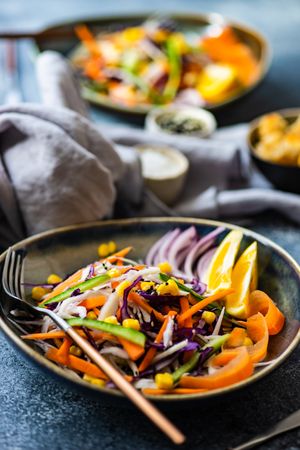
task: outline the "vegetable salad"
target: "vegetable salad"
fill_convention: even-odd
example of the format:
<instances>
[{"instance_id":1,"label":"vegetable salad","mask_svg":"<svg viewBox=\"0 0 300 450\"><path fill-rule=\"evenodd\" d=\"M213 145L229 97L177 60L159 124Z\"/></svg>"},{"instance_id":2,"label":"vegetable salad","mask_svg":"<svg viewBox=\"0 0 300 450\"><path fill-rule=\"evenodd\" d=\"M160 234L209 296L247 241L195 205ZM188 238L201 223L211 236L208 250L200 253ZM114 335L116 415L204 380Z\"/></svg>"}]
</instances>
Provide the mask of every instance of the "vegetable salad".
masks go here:
<instances>
[{"instance_id":1,"label":"vegetable salad","mask_svg":"<svg viewBox=\"0 0 300 450\"><path fill-rule=\"evenodd\" d=\"M183 32L179 30L177 24L171 20L148 20L141 25L95 36L91 32L85 25L76 26L75 31L82 44L71 60L82 76L87 87L109 98L112 102L128 107L144 105L161 105L173 102L201 106L218 104L232 97L255 82L259 75L259 63L248 45L242 42L231 26L207 27L204 32Z\"/></svg>"},{"instance_id":2,"label":"vegetable salad","mask_svg":"<svg viewBox=\"0 0 300 450\"><path fill-rule=\"evenodd\" d=\"M257 290L257 242L252 242L244 251L240 250L243 235L240 230L227 231L220 227L202 237L193 226L183 230L176 228L165 235L152 246L144 261L133 261L129 256L131 246L117 251L115 242L103 243L98 248L99 259L64 279L56 274L50 274L46 283L32 287L32 298L41 306L52 310L67 321L80 335L86 339L120 371L136 388L149 395L194 394L225 387L250 377L266 356L268 348L269 336L279 333L284 325L285 318L272 299L264 292ZM110 389L116 388L103 371L89 360L64 332L58 329L50 317L46 316L37 322L30 320L31 332L21 337L27 340L33 340L42 347L47 358L89 383Z\"/></svg>"}]
</instances>

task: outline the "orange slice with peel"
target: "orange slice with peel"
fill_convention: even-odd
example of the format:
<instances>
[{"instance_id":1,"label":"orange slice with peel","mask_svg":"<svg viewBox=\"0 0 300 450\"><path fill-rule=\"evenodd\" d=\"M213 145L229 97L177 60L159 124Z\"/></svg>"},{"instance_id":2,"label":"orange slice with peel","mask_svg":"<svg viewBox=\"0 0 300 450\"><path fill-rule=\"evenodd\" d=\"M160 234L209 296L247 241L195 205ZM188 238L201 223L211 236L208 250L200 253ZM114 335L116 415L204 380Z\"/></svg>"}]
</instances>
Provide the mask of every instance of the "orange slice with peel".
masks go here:
<instances>
[{"instance_id":1,"label":"orange slice with peel","mask_svg":"<svg viewBox=\"0 0 300 450\"><path fill-rule=\"evenodd\" d=\"M234 317L242 319L249 317L249 297L252 290L256 289L257 279L257 242L253 242L242 254L235 265L232 272L232 284L231 286L234 290L234 292L226 297L226 311Z\"/></svg>"},{"instance_id":2,"label":"orange slice with peel","mask_svg":"<svg viewBox=\"0 0 300 450\"><path fill-rule=\"evenodd\" d=\"M231 277L235 260L243 235L242 231L238 230L232 230L222 241L217 249L203 278L203 282L207 284L208 291L217 291L230 289L232 284Z\"/></svg>"}]
</instances>

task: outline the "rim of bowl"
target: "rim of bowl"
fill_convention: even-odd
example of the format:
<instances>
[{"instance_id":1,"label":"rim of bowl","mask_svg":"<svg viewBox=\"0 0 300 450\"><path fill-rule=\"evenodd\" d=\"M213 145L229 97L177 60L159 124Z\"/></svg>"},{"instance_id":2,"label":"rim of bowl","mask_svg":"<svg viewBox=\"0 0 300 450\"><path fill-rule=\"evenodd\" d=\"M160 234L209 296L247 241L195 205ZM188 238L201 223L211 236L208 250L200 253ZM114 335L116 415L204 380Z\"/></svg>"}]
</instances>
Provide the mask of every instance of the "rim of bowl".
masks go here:
<instances>
[{"instance_id":1,"label":"rim of bowl","mask_svg":"<svg viewBox=\"0 0 300 450\"><path fill-rule=\"evenodd\" d=\"M53 236L70 231L74 231L94 227L102 227L118 225L132 225L158 223L171 223L175 222L185 224L207 225L216 227L223 226L229 229L237 229L242 231L246 235L251 237L265 245L270 246L280 254L294 269L298 274L300 281L300 266L296 261L289 253L276 243L260 234L246 228L220 221L205 219L174 217L154 217L150 218L140 218L120 219L104 221L96 221L83 224L61 227L42 232L18 242L10 248L17 249L38 241L44 238ZM284 352L276 359L274 363L264 367L255 373L250 377L238 383L214 390L196 394L181 395L177 394L167 395L145 396L153 401L168 403L174 401L179 401L208 399L227 394L237 391L255 382L269 374L283 362L295 349L300 342L300 328ZM82 378L75 378L70 374L43 356L27 344L7 325L2 316L0 316L0 328L7 337L27 356L36 363L54 374L63 381L67 381L86 389L98 393L109 394L118 397L127 398L119 391L102 387L97 387L84 381ZM7 250L0 255L0 264L4 260Z\"/></svg>"},{"instance_id":2,"label":"rim of bowl","mask_svg":"<svg viewBox=\"0 0 300 450\"><path fill-rule=\"evenodd\" d=\"M300 116L300 107L296 107L294 108L286 108L277 110L273 110L267 113L260 115L250 122L249 127L247 134L247 144L251 154L253 157L271 166L275 166L277 168L282 168L286 170L300 170L300 166L290 165L286 165L264 159L259 156L256 152L256 149L252 142L253 136L257 130L259 121L265 116L271 114L276 113L280 115L285 118L296 118Z\"/></svg>"}]
</instances>

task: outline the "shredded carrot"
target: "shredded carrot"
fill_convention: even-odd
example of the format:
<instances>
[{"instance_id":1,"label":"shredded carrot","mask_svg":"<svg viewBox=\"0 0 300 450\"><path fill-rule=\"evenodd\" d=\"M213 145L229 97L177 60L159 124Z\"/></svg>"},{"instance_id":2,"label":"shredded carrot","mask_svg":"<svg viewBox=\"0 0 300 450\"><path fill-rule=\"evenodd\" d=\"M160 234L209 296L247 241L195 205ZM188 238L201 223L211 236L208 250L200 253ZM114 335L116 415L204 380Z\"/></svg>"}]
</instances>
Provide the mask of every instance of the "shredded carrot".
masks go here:
<instances>
[{"instance_id":1,"label":"shredded carrot","mask_svg":"<svg viewBox=\"0 0 300 450\"><path fill-rule=\"evenodd\" d=\"M93 311L96 315L97 317L99 315L100 311L98 308L93 308Z\"/></svg>"},{"instance_id":2,"label":"shredded carrot","mask_svg":"<svg viewBox=\"0 0 300 450\"><path fill-rule=\"evenodd\" d=\"M130 246L128 246L112 255L108 257L101 261L106 261L112 263L116 262L120 257L122 258L126 256L132 249L132 247Z\"/></svg>"},{"instance_id":3,"label":"shredded carrot","mask_svg":"<svg viewBox=\"0 0 300 450\"><path fill-rule=\"evenodd\" d=\"M127 340L127 339L122 338L118 337L119 341L123 347L126 352L128 353L129 357L132 361L136 361L138 359L143 355L145 351L144 347L142 347Z\"/></svg>"},{"instance_id":4,"label":"shredded carrot","mask_svg":"<svg viewBox=\"0 0 300 450\"><path fill-rule=\"evenodd\" d=\"M124 375L124 377L128 382L132 382L133 380L133 376L129 375Z\"/></svg>"},{"instance_id":5,"label":"shredded carrot","mask_svg":"<svg viewBox=\"0 0 300 450\"><path fill-rule=\"evenodd\" d=\"M90 310L99 307L103 306L106 300L106 297L103 295L94 295L96 296L89 297L84 300L80 303L80 306L84 306L87 310Z\"/></svg>"},{"instance_id":6,"label":"shredded carrot","mask_svg":"<svg viewBox=\"0 0 300 450\"><path fill-rule=\"evenodd\" d=\"M66 290L71 287L72 287L80 282L81 276L82 278L83 269L80 269L59 284L43 299L42 303L46 302L45 301L50 299Z\"/></svg>"},{"instance_id":7,"label":"shredded carrot","mask_svg":"<svg viewBox=\"0 0 300 450\"><path fill-rule=\"evenodd\" d=\"M22 339L29 340L42 340L57 339L61 339L65 337L66 337L66 333L64 331L60 330L58 331L53 331L42 333L35 333L21 336ZM84 333L81 329L76 329L77 333L79 333L82 337L86 337Z\"/></svg>"},{"instance_id":8,"label":"shredded carrot","mask_svg":"<svg viewBox=\"0 0 300 450\"><path fill-rule=\"evenodd\" d=\"M182 297L180 298L181 314L182 314L189 310L189 302L187 298L188 297ZM192 317L190 315L183 323L182 321L182 326L188 327L192 327L193 325Z\"/></svg>"},{"instance_id":9,"label":"shredded carrot","mask_svg":"<svg viewBox=\"0 0 300 450\"><path fill-rule=\"evenodd\" d=\"M178 384L184 388L193 388L216 389L236 383L245 379L252 375L254 368L252 361L246 347L240 347L236 349L225 350L213 358L212 359L210 364L214 367L223 366L210 375L196 376L197 377L189 376L183 376Z\"/></svg>"},{"instance_id":10,"label":"shredded carrot","mask_svg":"<svg viewBox=\"0 0 300 450\"><path fill-rule=\"evenodd\" d=\"M178 388L169 390L165 389L149 388L145 388L141 391L146 395L176 395L176 394L180 395L193 394L207 392L207 389L195 388L194 389L190 388Z\"/></svg>"},{"instance_id":11,"label":"shredded carrot","mask_svg":"<svg viewBox=\"0 0 300 450\"><path fill-rule=\"evenodd\" d=\"M64 338L63 342L57 352L57 358L63 366L68 364L69 356L69 351L72 344L72 341L68 336L64 337Z\"/></svg>"},{"instance_id":12,"label":"shredded carrot","mask_svg":"<svg viewBox=\"0 0 300 450\"><path fill-rule=\"evenodd\" d=\"M60 338L64 338L66 335L67 334L63 331L55 331L53 332L39 333L35 333L26 335L22 335L21 338L25 340L46 340Z\"/></svg>"},{"instance_id":13,"label":"shredded carrot","mask_svg":"<svg viewBox=\"0 0 300 450\"><path fill-rule=\"evenodd\" d=\"M120 283L120 281L111 281L111 285L112 289L116 289L116 288Z\"/></svg>"},{"instance_id":14,"label":"shredded carrot","mask_svg":"<svg viewBox=\"0 0 300 450\"><path fill-rule=\"evenodd\" d=\"M194 305L187 311L178 316L177 320L178 320L179 325L182 325L186 319L187 319L200 310L204 308L214 301L222 300L225 296L233 292L233 289L230 288L225 290L219 291L214 294L210 296L205 298Z\"/></svg>"},{"instance_id":15,"label":"shredded carrot","mask_svg":"<svg viewBox=\"0 0 300 450\"><path fill-rule=\"evenodd\" d=\"M96 378L100 378L105 380L109 379L108 378L105 373L94 364L92 363L70 354L66 365L65 363L64 365L69 368L86 374ZM61 363L57 355L58 350L53 348L49 348L46 353L46 357L52 361L61 364Z\"/></svg>"},{"instance_id":16,"label":"shredded carrot","mask_svg":"<svg viewBox=\"0 0 300 450\"><path fill-rule=\"evenodd\" d=\"M150 314L153 313L158 320L162 322L164 322L165 318L162 314L150 306L137 292L131 291L128 298L129 300L135 303L143 309Z\"/></svg>"},{"instance_id":17,"label":"shredded carrot","mask_svg":"<svg viewBox=\"0 0 300 450\"><path fill-rule=\"evenodd\" d=\"M79 25L74 27L74 29L78 37L83 43L92 56L97 57L101 57L100 49L99 48L98 44L93 35L87 27L86 25Z\"/></svg>"},{"instance_id":18,"label":"shredded carrot","mask_svg":"<svg viewBox=\"0 0 300 450\"><path fill-rule=\"evenodd\" d=\"M157 352L157 349L154 347L150 347L141 363L139 367L139 371L141 372L145 370L151 363L153 359ZM174 311L169 311L169 312L162 325L158 333L154 342L156 343L156 344L161 342L163 338L163 334L167 326L170 317L174 317L177 313Z\"/></svg>"}]
</instances>

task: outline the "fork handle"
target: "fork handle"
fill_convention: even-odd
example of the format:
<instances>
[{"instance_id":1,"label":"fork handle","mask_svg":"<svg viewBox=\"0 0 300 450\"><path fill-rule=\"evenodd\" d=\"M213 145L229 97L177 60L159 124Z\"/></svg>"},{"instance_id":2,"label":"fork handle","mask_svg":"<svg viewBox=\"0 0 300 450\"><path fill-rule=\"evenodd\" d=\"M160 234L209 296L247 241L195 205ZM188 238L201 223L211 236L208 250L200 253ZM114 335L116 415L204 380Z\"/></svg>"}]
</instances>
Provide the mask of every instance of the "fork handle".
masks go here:
<instances>
[{"instance_id":1,"label":"fork handle","mask_svg":"<svg viewBox=\"0 0 300 450\"><path fill-rule=\"evenodd\" d=\"M105 359L90 343L83 338L70 326L66 331L67 333L72 339L101 369L122 392L162 431L176 444L181 444L185 441L185 437L166 417L135 388L124 378L122 374Z\"/></svg>"}]
</instances>

